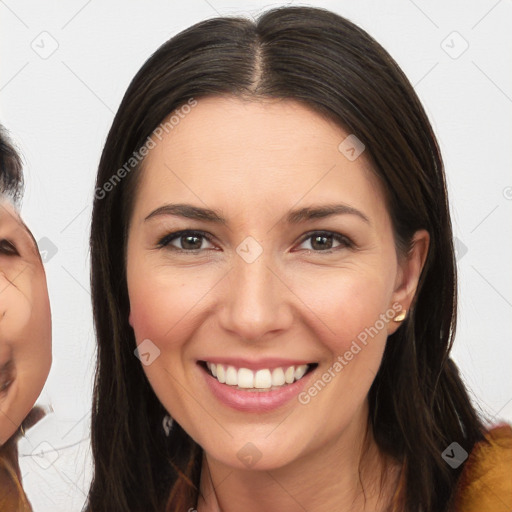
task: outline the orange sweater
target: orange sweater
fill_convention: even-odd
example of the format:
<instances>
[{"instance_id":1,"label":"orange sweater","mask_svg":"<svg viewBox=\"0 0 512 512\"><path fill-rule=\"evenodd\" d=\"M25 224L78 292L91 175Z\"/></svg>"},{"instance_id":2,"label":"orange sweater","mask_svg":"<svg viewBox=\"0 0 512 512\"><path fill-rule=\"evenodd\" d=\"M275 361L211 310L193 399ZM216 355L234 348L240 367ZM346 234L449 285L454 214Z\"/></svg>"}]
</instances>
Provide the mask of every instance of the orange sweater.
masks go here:
<instances>
[{"instance_id":1,"label":"orange sweater","mask_svg":"<svg viewBox=\"0 0 512 512\"><path fill-rule=\"evenodd\" d=\"M512 427L506 423L493 427L488 431L486 437L491 444L477 443L466 461L457 487L454 512L512 512ZM32 508L22 488L16 445L18 436L17 434L0 448L0 512L32 512Z\"/></svg>"},{"instance_id":2,"label":"orange sweater","mask_svg":"<svg viewBox=\"0 0 512 512\"><path fill-rule=\"evenodd\" d=\"M464 469L460 477L456 494L455 507L455 512L512 512L512 426L507 424L500 424L487 431L486 438L491 444L477 443L465 463Z\"/></svg>"}]
</instances>

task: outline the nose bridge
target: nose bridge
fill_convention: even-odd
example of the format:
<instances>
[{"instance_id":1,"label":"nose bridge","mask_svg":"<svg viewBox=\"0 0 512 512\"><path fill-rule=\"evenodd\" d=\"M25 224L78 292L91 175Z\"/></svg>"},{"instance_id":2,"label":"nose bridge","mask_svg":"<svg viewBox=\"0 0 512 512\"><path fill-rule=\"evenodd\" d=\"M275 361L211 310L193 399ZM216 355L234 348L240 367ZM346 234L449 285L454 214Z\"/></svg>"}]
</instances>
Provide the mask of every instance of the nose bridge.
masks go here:
<instances>
[{"instance_id":1,"label":"nose bridge","mask_svg":"<svg viewBox=\"0 0 512 512\"><path fill-rule=\"evenodd\" d=\"M272 269L276 266L272 259L271 250L264 250L261 245L253 239L242 242L237 249L232 269L228 283L229 288L226 293L225 314L223 318L223 327L235 333L246 340L255 340L260 338L268 332L285 329L291 320L290 306L287 302L287 289Z\"/></svg>"}]
</instances>

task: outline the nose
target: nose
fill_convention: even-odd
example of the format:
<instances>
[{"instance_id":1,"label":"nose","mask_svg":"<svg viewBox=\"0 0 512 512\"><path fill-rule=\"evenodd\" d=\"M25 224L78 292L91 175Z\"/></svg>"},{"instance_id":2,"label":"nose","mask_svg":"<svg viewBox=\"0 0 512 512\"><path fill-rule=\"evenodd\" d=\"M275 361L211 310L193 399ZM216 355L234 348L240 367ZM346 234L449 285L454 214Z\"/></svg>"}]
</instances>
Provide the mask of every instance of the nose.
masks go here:
<instances>
[{"instance_id":1,"label":"nose","mask_svg":"<svg viewBox=\"0 0 512 512\"><path fill-rule=\"evenodd\" d=\"M220 315L221 327L230 332L234 336L246 341L255 342L265 337L274 338L291 327L293 319L293 307L291 302L294 296L286 280L270 256L270 251L263 251L261 255L254 261L247 260L237 254L234 257L234 264L225 281L223 291L225 299Z\"/></svg>"}]
</instances>

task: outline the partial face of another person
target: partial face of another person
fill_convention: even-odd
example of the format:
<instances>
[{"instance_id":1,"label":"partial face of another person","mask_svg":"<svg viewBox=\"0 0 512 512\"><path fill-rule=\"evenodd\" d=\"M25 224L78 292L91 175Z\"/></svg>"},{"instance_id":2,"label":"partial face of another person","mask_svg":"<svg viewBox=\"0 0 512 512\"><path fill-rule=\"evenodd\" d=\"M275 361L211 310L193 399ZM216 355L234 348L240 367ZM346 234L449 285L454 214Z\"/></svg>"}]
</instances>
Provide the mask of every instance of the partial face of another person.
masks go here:
<instances>
[{"instance_id":1,"label":"partial face of another person","mask_svg":"<svg viewBox=\"0 0 512 512\"><path fill-rule=\"evenodd\" d=\"M45 273L35 240L9 201L0 199L0 445L6 442L18 428L32 408L44 385L51 366L51 315Z\"/></svg>"},{"instance_id":2,"label":"partial face of another person","mask_svg":"<svg viewBox=\"0 0 512 512\"><path fill-rule=\"evenodd\" d=\"M428 234L418 231L413 249L407 257L397 254L390 218L378 179L372 172L364 152L356 159L337 149L349 133L295 101L249 101L228 97L204 98L150 151L143 165L129 228L127 247L127 278L130 303L130 323L143 356L144 370L158 398L171 415L215 461L246 470L248 458L258 458L258 469L275 469L333 445L345 433L363 432L367 415L367 394L378 370L388 336L400 326L390 319L399 311L410 307L428 245ZM337 214L327 215L321 210L336 206ZM174 205L191 205L180 209Z\"/></svg>"}]
</instances>

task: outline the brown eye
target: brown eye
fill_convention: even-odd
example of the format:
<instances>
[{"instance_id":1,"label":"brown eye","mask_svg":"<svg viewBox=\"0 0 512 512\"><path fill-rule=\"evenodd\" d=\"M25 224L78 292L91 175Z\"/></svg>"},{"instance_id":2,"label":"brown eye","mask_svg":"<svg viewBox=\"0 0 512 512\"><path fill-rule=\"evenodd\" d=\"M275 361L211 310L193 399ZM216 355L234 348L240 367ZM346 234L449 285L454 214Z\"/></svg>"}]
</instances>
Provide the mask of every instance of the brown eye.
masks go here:
<instances>
[{"instance_id":1,"label":"brown eye","mask_svg":"<svg viewBox=\"0 0 512 512\"><path fill-rule=\"evenodd\" d=\"M3 254L11 256L19 256L19 253L13 243L6 239L1 239L0 242L0 253Z\"/></svg>"}]
</instances>

